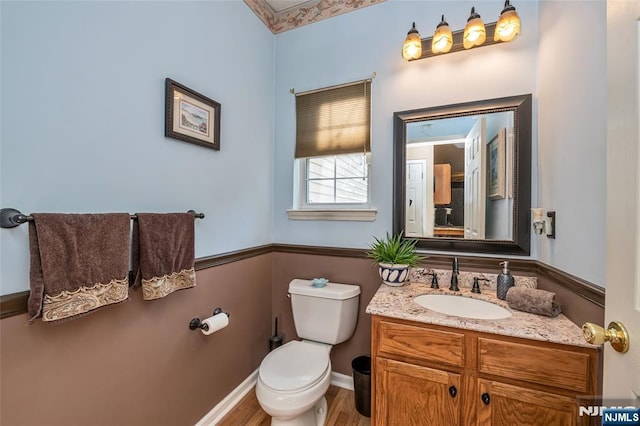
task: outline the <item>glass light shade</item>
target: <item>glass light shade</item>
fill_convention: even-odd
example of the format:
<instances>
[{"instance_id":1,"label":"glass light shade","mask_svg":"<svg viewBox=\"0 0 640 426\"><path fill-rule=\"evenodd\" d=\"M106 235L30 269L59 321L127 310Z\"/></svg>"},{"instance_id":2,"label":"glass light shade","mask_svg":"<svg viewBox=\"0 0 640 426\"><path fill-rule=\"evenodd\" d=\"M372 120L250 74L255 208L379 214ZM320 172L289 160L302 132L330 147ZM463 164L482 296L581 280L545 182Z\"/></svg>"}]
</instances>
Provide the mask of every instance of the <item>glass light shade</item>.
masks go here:
<instances>
[{"instance_id":1,"label":"glass light shade","mask_svg":"<svg viewBox=\"0 0 640 426\"><path fill-rule=\"evenodd\" d=\"M494 36L494 40L497 41L507 42L513 40L520 31L520 19L515 9L516 8L509 4L509 0L505 1L505 7L502 12L496 25Z\"/></svg>"},{"instance_id":2,"label":"glass light shade","mask_svg":"<svg viewBox=\"0 0 640 426\"><path fill-rule=\"evenodd\" d=\"M453 44L453 39L452 32L447 22L444 19L443 15L440 23L437 27L432 40L432 53L436 54L439 53L446 53L450 51Z\"/></svg>"},{"instance_id":3,"label":"glass light shade","mask_svg":"<svg viewBox=\"0 0 640 426\"><path fill-rule=\"evenodd\" d=\"M414 22L411 29L408 33L403 46L402 55L405 60L418 59L422 56L422 42L419 34L415 26Z\"/></svg>"},{"instance_id":4,"label":"glass light shade","mask_svg":"<svg viewBox=\"0 0 640 426\"><path fill-rule=\"evenodd\" d=\"M480 15L475 12L475 8L472 7L470 16L468 20L464 30L463 41L463 46L465 49L469 49L475 46L478 46L484 43L486 39L486 32L485 27Z\"/></svg>"}]
</instances>

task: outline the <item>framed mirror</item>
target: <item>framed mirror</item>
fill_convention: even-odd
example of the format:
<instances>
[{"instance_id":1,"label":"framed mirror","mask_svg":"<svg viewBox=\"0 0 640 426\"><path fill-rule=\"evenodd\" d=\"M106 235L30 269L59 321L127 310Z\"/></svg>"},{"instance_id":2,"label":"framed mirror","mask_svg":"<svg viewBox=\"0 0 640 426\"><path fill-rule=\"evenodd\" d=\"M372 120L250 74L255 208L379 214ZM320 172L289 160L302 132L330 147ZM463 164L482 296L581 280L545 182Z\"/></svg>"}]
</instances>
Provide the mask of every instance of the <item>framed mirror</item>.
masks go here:
<instances>
[{"instance_id":1,"label":"framed mirror","mask_svg":"<svg viewBox=\"0 0 640 426\"><path fill-rule=\"evenodd\" d=\"M394 145L393 234L403 231L406 237L418 239L417 247L432 250L522 255L530 254L531 157L532 99L531 94L398 112L394 113Z\"/></svg>"}]
</instances>

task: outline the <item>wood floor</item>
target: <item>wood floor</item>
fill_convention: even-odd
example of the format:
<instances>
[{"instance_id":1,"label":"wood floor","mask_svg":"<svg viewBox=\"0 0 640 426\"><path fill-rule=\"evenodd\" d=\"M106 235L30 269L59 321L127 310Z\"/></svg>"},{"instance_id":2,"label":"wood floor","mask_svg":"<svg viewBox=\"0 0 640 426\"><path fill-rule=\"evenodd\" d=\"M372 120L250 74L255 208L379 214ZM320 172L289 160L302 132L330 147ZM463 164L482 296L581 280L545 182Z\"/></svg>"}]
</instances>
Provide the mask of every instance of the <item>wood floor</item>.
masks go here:
<instances>
[{"instance_id":1,"label":"wood floor","mask_svg":"<svg viewBox=\"0 0 640 426\"><path fill-rule=\"evenodd\" d=\"M370 426L370 418L360 415L355 408L354 396L352 391L334 386L330 386L325 396L328 404L328 412L326 425L330 426L334 425L339 426L345 425L354 426ZM218 426L269 426L271 421L270 417L263 411L258 402L255 395L255 390L252 390L243 398L239 404L218 423Z\"/></svg>"}]
</instances>

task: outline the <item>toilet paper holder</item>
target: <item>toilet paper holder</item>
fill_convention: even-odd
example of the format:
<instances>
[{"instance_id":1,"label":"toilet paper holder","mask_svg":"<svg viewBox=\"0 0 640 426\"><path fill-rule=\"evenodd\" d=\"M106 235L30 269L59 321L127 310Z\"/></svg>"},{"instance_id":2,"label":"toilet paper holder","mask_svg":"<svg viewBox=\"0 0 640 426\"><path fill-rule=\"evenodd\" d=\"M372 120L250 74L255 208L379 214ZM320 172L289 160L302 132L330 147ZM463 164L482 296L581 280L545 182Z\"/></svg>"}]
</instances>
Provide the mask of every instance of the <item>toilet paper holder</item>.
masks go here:
<instances>
[{"instance_id":1,"label":"toilet paper holder","mask_svg":"<svg viewBox=\"0 0 640 426\"><path fill-rule=\"evenodd\" d=\"M189 329L192 330L201 329L205 331L208 331L209 327L206 323L203 323L200 319L196 317L191 320L189 324ZM221 308L219 307L218 307L214 309L213 314L214 316L218 314L224 313L228 317L230 317L230 314L226 312L223 312Z\"/></svg>"}]
</instances>

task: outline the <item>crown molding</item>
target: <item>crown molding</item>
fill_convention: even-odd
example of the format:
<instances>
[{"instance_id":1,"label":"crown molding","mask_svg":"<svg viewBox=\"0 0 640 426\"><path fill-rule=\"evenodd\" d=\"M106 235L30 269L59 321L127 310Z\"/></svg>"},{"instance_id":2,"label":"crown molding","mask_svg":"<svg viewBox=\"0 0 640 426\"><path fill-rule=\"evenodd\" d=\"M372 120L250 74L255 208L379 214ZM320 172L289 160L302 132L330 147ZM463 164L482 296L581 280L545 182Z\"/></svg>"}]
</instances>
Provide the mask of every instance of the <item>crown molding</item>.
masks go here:
<instances>
[{"instance_id":1,"label":"crown molding","mask_svg":"<svg viewBox=\"0 0 640 426\"><path fill-rule=\"evenodd\" d=\"M254 12L273 34L277 34L332 17L386 1L387 0L323 0L309 1L293 7L277 12L268 4L266 0L244 0L245 4Z\"/></svg>"}]
</instances>

